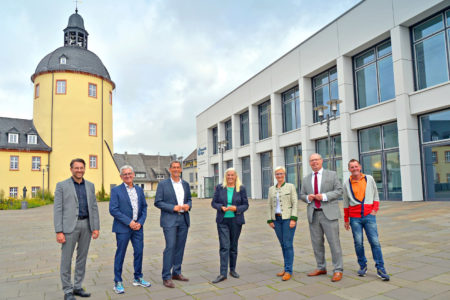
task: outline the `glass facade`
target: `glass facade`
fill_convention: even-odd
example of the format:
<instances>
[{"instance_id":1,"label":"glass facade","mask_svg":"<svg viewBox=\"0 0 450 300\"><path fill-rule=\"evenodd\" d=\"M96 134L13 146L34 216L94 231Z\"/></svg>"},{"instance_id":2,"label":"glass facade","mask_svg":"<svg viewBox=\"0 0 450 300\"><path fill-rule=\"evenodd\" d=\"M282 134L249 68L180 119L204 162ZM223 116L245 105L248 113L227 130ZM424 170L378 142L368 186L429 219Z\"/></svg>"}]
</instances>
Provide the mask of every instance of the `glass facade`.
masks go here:
<instances>
[{"instance_id":1,"label":"glass facade","mask_svg":"<svg viewBox=\"0 0 450 300\"><path fill-rule=\"evenodd\" d=\"M300 128L300 111L299 94L299 90L298 85L281 94L282 104L283 131L283 132L287 132L295 129Z\"/></svg>"},{"instance_id":2,"label":"glass facade","mask_svg":"<svg viewBox=\"0 0 450 300\"><path fill-rule=\"evenodd\" d=\"M227 160L229 161L225 161L225 170L229 168L232 168L233 166L233 160Z\"/></svg>"},{"instance_id":3,"label":"glass facade","mask_svg":"<svg viewBox=\"0 0 450 300\"><path fill-rule=\"evenodd\" d=\"M330 113L330 108L327 102L332 99L339 99L338 89L337 70L335 66L333 68L318 75L312 79L313 89L314 104L314 108L318 106L325 105L329 107L324 111L324 117ZM317 111L313 110L315 123L320 121L317 114ZM339 115L339 104L338 109L335 115Z\"/></svg>"},{"instance_id":4,"label":"glass facade","mask_svg":"<svg viewBox=\"0 0 450 300\"><path fill-rule=\"evenodd\" d=\"M217 164L213 164L214 181L214 186L217 186L219 183L219 165Z\"/></svg>"},{"instance_id":5,"label":"glass facade","mask_svg":"<svg viewBox=\"0 0 450 300\"><path fill-rule=\"evenodd\" d=\"M268 100L258 106L259 126L259 138L260 140L265 139L272 136L271 112L271 107L270 100Z\"/></svg>"},{"instance_id":6,"label":"glass facade","mask_svg":"<svg viewBox=\"0 0 450 300\"><path fill-rule=\"evenodd\" d=\"M246 156L248 157L244 157L241 159L242 165L242 183L245 187L247 192L247 195L250 199L251 197L251 173L250 156Z\"/></svg>"},{"instance_id":7,"label":"glass facade","mask_svg":"<svg viewBox=\"0 0 450 300\"><path fill-rule=\"evenodd\" d=\"M240 136L241 146L249 144L250 140L249 133L249 112L247 111L240 115Z\"/></svg>"},{"instance_id":8,"label":"glass facade","mask_svg":"<svg viewBox=\"0 0 450 300\"><path fill-rule=\"evenodd\" d=\"M302 149L301 145L297 145L284 148L285 158L286 177L286 181L295 185L297 192L298 197L300 196L301 182L303 177L302 168Z\"/></svg>"},{"instance_id":9,"label":"glass facade","mask_svg":"<svg viewBox=\"0 0 450 300\"><path fill-rule=\"evenodd\" d=\"M261 153L260 155L261 163L261 167L262 175L261 173L262 183L262 198L267 199L268 195L268 191L270 187L274 184L274 180L272 172L273 168L272 161L272 153L270 150L269 152Z\"/></svg>"},{"instance_id":10,"label":"glass facade","mask_svg":"<svg viewBox=\"0 0 450 300\"><path fill-rule=\"evenodd\" d=\"M232 149L232 123L230 119L229 121L225 122L225 139L227 142L225 146L225 150L229 150Z\"/></svg>"},{"instance_id":11,"label":"glass facade","mask_svg":"<svg viewBox=\"0 0 450 300\"><path fill-rule=\"evenodd\" d=\"M450 200L450 181L449 183L450 166L450 109L425 115L420 117L421 140L422 160L422 166L425 186L424 189L426 200Z\"/></svg>"},{"instance_id":12,"label":"glass facade","mask_svg":"<svg viewBox=\"0 0 450 300\"><path fill-rule=\"evenodd\" d=\"M450 10L445 11L426 20L412 28L413 47L415 62L416 88L420 90L449 80L449 63L448 56L450 52L450 22L449 18L450 14Z\"/></svg>"},{"instance_id":13,"label":"glass facade","mask_svg":"<svg viewBox=\"0 0 450 300\"><path fill-rule=\"evenodd\" d=\"M341 143L341 139L340 135L338 136L332 136L331 138L332 156L330 160L329 153L328 140L327 138L316 140L316 152L322 156L323 160L323 169L330 169L330 165L332 170L336 170L339 179L342 181L343 177L342 154Z\"/></svg>"},{"instance_id":14,"label":"glass facade","mask_svg":"<svg viewBox=\"0 0 450 300\"><path fill-rule=\"evenodd\" d=\"M398 200L402 199L401 179L398 142L398 132L396 122L365 129L359 131L360 160L363 173L373 176L376 183L379 194L380 200Z\"/></svg>"},{"instance_id":15,"label":"glass facade","mask_svg":"<svg viewBox=\"0 0 450 300\"><path fill-rule=\"evenodd\" d=\"M358 109L373 105L381 102L395 98L395 93L393 69L391 43L389 39L376 46L369 49L363 53L354 57L354 68L356 85L357 107Z\"/></svg>"},{"instance_id":16,"label":"glass facade","mask_svg":"<svg viewBox=\"0 0 450 300\"><path fill-rule=\"evenodd\" d=\"M218 152L218 140L217 127L213 128L212 129L212 136L213 146L212 144L213 150L213 154L217 154Z\"/></svg>"}]
</instances>

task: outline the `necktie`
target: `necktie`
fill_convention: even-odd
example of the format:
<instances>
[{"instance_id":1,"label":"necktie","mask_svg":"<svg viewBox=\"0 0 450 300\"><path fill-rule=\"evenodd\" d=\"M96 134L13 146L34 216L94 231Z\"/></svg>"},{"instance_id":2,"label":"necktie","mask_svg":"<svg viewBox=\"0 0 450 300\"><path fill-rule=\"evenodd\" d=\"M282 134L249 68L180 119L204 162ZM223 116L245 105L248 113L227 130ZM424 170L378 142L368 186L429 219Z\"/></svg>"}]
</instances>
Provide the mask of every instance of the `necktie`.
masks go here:
<instances>
[{"instance_id":1,"label":"necktie","mask_svg":"<svg viewBox=\"0 0 450 300\"><path fill-rule=\"evenodd\" d=\"M318 178L317 176L318 172L313 173L315 174L314 181L314 195L319 194L318 182ZM316 200L314 200L315 202L315 207L320 209L321 205L320 201Z\"/></svg>"}]
</instances>

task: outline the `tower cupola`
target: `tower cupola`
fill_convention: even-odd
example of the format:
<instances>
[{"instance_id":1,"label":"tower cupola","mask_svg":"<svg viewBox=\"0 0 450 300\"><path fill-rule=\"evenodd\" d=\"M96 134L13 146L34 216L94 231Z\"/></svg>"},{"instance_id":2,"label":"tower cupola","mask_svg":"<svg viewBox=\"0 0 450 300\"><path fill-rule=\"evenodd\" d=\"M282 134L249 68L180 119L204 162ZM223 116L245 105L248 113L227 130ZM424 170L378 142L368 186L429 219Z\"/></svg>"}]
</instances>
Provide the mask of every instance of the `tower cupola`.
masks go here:
<instances>
[{"instance_id":1,"label":"tower cupola","mask_svg":"<svg viewBox=\"0 0 450 300\"><path fill-rule=\"evenodd\" d=\"M67 27L64 30L64 46L75 46L82 47L87 49L88 33L84 27L84 21L82 17L78 13L78 9L76 9L75 13L70 16Z\"/></svg>"}]
</instances>

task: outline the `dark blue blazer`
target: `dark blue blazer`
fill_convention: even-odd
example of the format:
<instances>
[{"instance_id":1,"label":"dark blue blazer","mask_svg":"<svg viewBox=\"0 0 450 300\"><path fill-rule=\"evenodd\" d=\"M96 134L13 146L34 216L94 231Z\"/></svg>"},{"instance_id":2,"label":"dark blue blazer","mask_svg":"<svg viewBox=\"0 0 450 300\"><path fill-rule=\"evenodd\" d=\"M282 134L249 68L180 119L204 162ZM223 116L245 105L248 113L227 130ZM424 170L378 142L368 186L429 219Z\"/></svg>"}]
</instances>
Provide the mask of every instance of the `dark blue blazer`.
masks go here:
<instances>
[{"instance_id":1,"label":"dark blue blazer","mask_svg":"<svg viewBox=\"0 0 450 300\"><path fill-rule=\"evenodd\" d=\"M240 225L245 224L244 212L248 209L249 205L245 187L242 184L240 187L240 191L236 193L236 189L234 190L232 200L232 205L236 206L235 219L236 217L236 223ZM220 184L216 187L213 199L210 205L217 210L216 221L217 223L221 223L224 218L225 212L222 211L222 207L224 206L226 207L228 203L227 192L227 188Z\"/></svg>"},{"instance_id":2,"label":"dark blue blazer","mask_svg":"<svg viewBox=\"0 0 450 300\"><path fill-rule=\"evenodd\" d=\"M160 223L160 227L171 227L176 226L176 222L178 213L173 210L175 205L178 205L176 195L170 178L164 180L159 183L156 192L154 205L161 210ZM181 179L184 190L184 204L188 204L190 208L189 211L192 207L191 194L189 184L185 181ZM183 215L185 219L186 223L189 228L190 222L189 212L185 212Z\"/></svg>"},{"instance_id":3,"label":"dark blue blazer","mask_svg":"<svg viewBox=\"0 0 450 300\"><path fill-rule=\"evenodd\" d=\"M114 218L112 229L113 232L122 233L128 232L132 230L129 225L132 220L133 216L133 212L130 198L129 197L124 183L120 185L115 187L111 191L111 196L109 205L109 209L110 213ZM139 186L135 185L135 187L138 197L138 218L136 222L142 225L141 230L143 230L143 226L145 222L147 214L147 204L143 190Z\"/></svg>"}]
</instances>

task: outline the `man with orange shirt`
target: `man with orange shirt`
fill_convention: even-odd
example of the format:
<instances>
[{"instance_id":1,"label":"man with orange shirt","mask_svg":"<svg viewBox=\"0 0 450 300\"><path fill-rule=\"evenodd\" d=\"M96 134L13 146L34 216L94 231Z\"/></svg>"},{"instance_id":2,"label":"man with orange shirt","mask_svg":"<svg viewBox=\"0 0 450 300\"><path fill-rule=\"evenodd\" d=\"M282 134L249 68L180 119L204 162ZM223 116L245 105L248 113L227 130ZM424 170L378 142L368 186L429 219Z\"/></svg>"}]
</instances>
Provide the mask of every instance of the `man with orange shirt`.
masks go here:
<instances>
[{"instance_id":1,"label":"man with orange shirt","mask_svg":"<svg viewBox=\"0 0 450 300\"><path fill-rule=\"evenodd\" d=\"M348 164L348 169L351 174L349 180L344 182L344 193L343 193L345 229L348 231L351 226L356 253L360 267L358 271L359 276L364 277L367 272L367 260L365 256L363 240L363 228L366 233L366 235L372 250L373 259L375 260L377 271L377 276L384 281L389 281L390 278L385 269L381 248L378 237L376 215L379 208L379 199L377 187L375 181L372 176L361 173L361 166L358 160L352 158Z\"/></svg>"}]
</instances>

